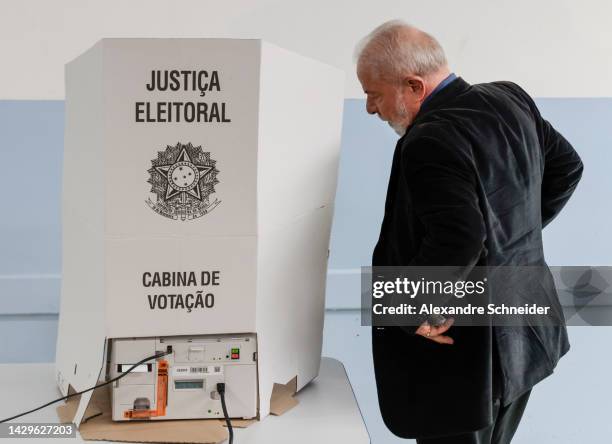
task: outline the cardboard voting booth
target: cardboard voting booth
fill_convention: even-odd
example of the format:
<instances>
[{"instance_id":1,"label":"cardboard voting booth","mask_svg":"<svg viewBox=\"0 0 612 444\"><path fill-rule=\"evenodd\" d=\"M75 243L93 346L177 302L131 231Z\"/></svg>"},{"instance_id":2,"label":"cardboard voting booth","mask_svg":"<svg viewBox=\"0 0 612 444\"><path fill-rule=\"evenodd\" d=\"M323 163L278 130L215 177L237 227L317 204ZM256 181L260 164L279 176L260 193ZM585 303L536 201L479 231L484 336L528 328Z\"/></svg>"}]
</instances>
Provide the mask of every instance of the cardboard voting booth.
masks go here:
<instances>
[{"instance_id":1,"label":"cardboard voting booth","mask_svg":"<svg viewBox=\"0 0 612 444\"><path fill-rule=\"evenodd\" d=\"M343 72L259 40L211 39L104 39L66 66L66 114L63 197L63 276L56 364L57 382L62 392L87 389L106 377L114 340L209 335L230 336L250 334L255 340L257 417L268 416L273 385L295 380L297 391L318 375L321 354L327 257L338 166L343 99ZM92 393L82 395L74 420L79 424ZM184 349L186 362L207 350L207 346ZM229 354L218 358L222 367L231 359Z\"/></svg>"}]
</instances>

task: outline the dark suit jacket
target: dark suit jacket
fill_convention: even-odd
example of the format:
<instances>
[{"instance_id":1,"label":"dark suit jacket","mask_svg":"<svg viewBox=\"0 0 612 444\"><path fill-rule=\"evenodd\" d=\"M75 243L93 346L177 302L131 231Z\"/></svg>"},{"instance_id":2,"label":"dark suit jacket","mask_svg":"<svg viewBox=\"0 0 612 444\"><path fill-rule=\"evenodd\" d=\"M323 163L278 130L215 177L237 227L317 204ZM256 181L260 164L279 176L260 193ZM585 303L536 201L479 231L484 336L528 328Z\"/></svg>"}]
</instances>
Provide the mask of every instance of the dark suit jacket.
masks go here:
<instances>
[{"instance_id":1,"label":"dark suit jacket","mask_svg":"<svg viewBox=\"0 0 612 444\"><path fill-rule=\"evenodd\" d=\"M423 105L411 126L397 144L394 154L380 236L373 254L373 266L502 265L545 265L542 242L542 230L561 210L578 184L583 168L579 156L566 139L542 118L532 99L516 84L505 82L471 85L458 77ZM477 430L491 423L493 345L498 346L502 385L502 402L508 404L552 372L559 358L569 350L566 327L537 327L452 327L448 333L456 340L454 345L442 345L396 327L372 328L373 356L381 414L391 431L402 437L440 436Z\"/></svg>"}]
</instances>

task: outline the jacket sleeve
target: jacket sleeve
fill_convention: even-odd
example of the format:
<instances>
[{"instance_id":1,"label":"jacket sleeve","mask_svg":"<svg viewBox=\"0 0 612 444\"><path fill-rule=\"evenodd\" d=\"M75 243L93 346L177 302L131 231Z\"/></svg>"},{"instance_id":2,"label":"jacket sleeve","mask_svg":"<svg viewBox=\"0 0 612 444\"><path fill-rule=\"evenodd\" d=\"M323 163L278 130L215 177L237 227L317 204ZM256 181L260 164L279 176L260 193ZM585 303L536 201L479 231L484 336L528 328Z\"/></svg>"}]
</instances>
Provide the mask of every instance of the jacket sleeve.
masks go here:
<instances>
[{"instance_id":1,"label":"jacket sleeve","mask_svg":"<svg viewBox=\"0 0 612 444\"><path fill-rule=\"evenodd\" d=\"M555 130L549 122L540 117L540 135L544 160L544 167L541 190L541 204L542 224L543 228L555 218L570 198L582 176L583 166L581 159L570 143L559 133Z\"/></svg>"},{"instance_id":2,"label":"jacket sleeve","mask_svg":"<svg viewBox=\"0 0 612 444\"><path fill-rule=\"evenodd\" d=\"M470 159L462 149L444 141L427 137L421 137L404 146L402 162L403 169L412 204L417 217L425 229L425 234L415 256L408 266L455 266L463 268L466 274L476 264L483 250L486 233L484 219L480 209L476 188L477 184L475 171Z\"/></svg>"},{"instance_id":3,"label":"jacket sleeve","mask_svg":"<svg viewBox=\"0 0 612 444\"><path fill-rule=\"evenodd\" d=\"M542 148L543 164L543 175L541 189L541 214L542 228L549 224L559 213L571 196L581 178L583 170L583 164L578 154L571 145L560 133L556 131L550 123L542 117L535 103L528 93L515 83L509 82L495 82L500 85L511 90L514 95L519 97L520 101L528 106L536 123L540 143Z\"/></svg>"}]
</instances>

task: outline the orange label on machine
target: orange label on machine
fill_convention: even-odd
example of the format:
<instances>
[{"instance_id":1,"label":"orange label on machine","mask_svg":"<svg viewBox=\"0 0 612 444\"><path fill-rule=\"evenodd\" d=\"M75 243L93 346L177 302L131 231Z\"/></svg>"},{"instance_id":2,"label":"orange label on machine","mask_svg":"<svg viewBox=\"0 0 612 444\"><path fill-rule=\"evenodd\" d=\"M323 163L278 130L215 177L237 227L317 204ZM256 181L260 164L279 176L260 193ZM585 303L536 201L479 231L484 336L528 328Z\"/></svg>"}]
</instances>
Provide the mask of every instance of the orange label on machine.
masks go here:
<instances>
[{"instance_id":1,"label":"orange label on machine","mask_svg":"<svg viewBox=\"0 0 612 444\"><path fill-rule=\"evenodd\" d=\"M168 362L162 359L157 361L157 382L156 405L156 410L128 410L123 413L124 418L133 419L144 419L152 417L166 416L166 411L168 391Z\"/></svg>"}]
</instances>

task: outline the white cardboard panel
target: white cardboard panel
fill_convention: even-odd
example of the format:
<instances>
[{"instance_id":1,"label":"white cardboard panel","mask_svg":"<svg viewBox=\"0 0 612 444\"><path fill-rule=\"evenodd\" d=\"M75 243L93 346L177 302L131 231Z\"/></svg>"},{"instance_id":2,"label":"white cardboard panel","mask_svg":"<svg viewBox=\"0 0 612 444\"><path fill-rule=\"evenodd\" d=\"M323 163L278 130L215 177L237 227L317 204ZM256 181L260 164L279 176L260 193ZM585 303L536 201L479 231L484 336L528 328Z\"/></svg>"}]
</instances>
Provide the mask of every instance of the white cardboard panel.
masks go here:
<instances>
[{"instance_id":1,"label":"white cardboard panel","mask_svg":"<svg viewBox=\"0 0 612 444\"><path fill-rule=\"evenodd\" d=\"M77 131L67 131L65 141L63 194L63 275L56 359L57 382L63 394L67 394L69 384L76 390L82 390L95 384L103 362L105 310L104 290L103 203L104 199L103 178L104 169L100 167L86 170L83 165L103 165L104 126L99 118L102 110L102 44L97 44L87 53L67 66L66 70L67 90L66 127ZM100 198L92 203L83 193L84 188ZM78 423L84 411L84 406L74 420ZM86 407L88 395L81 398Z\"/></svg>"},{"instance_id":2,"label":"white cardboard panel","mask_svg":"<svg viewBox=\"0 0 612 444\"><path fill-rule=\"evenodd\" d=\"M337 69L320 63L263 41L262 45L261 80L259 123L258 226L260 231L273 229L279 225L290 222L315 208L332 203L335 196L342 122L344 73Z\"/></svg>"},{"instance_id":3,"label":"white cardboard panel","mask_svg":"<svg viewBox=\"0 0 612 444\"><path fill-rule=\"evenodd\" d=\"M256 236L240 237L200 237L141 239L111 239L106 242L107 273L106 288L107 312L112 315L107 318L107 337L133 337L253 332L255 328ZM177 273L173 286L171 274L167 287L162 280L164 273L179 272L193 272L194 282L189 282L190 273L186 273L188 285L176 285ZM189 305L196 305L198 290L205 303L214 300L214 304L210 307L199 305L189 310ZM210 280L214 275L218 276L217 286ZM156 272L160 278L161 286L155 279ZM206 298L206 294L212 294L213 298Z\"/></svg>"},{"instance_id":4,"label":"white cardboard panel","mask_svg":"<svg viewBox=\"0 0 612 444\"><path fill-rule=\"evenodd\" d=\"M295 318L295 330L300 333L295 335L295 348L301 351L298 357L298 374L297 389L299 390L319 374L320 360L322 347L325 305L325 294L327 274L327 265L329 257L329 242L334 208L332 204L316 211L311 217L306 218L303 226L297 225L293 234L296 242L304 253L304 259L300 266L300 275L302 279L294 298L294 310L300 315Z\"/></svg>"},{"instance_id":5,"label":"white cardboard panel","mask_svg":"<svg viewBox=\"0 0 612 444\"><path fill-rule=\"evenodd\" d=\"M106 201L106 233L114 235L132 235L147 236L188 234L193 235L254 235L256 230L257 116L259 93L259 65L260 41L254 40L204 39L103 39L105 63L105 116L110 130L105 150L107 162ZM215 201L221 202L209 213L185 224L157 215L145 202L146 198L157 199L148 181L153 160L169 146L179 143L197 145L215 161L217 183L209 199L211 204ZM225 122L136 122L136 103L150 103L150 109L155 110L157 103L180 103L183 108L190 103L204 102L210 110L214 104L225 107ZM179 71L177 86L180 90L149 91L146 86L151 84L152 72L159 71L165 80L164 71ZM208 76L202 76L202 85L213 89L201 97L199 90L192 90L192 76L179 73L183 71L206 71ZM213 72L217 72L219 91L211 85ZM146 119L146 105L139 106L139 119ZM152 110L151 117L158 118Z\"/></svg>"},{"instance_id":6,"label":"white cardboard panel","mask_svg":"<svg viewBox=\"0 0 612 444\"><path fill-rule=\"evenodd\" d=\"M321 355L327 258L332 207L325 207L311 212L293 223L259 237L258 249L257 316L260 392L260 413L262 417L269 413L269 404L273 383L286 383L297 375L297 386L299 390L318 374ZM291 254L297 251L301 254Z\"/></svg>"}]
</instances>

